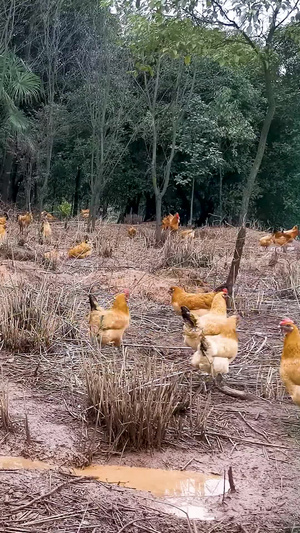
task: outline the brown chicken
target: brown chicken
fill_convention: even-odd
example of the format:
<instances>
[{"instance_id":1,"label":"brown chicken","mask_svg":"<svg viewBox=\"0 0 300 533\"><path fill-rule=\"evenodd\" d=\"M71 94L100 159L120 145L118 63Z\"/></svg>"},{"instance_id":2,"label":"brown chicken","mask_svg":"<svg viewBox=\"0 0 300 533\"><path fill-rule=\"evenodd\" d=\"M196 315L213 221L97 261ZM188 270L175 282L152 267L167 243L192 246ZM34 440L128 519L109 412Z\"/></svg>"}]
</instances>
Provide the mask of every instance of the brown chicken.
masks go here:
<instances>
[{"instance_id":1,"label":"brown chicken","mask_svg":"<svg viewBox=\"0 0 300 533\"><path fill-rule=\"evenodd\" d=\"M200 293L188 293L182 288L173 286L169 289L172 295L171 303L176 314L181 314L181 307L184 306L191 310L210 310L212 303L217 291L218 292L223 289L223 287L217 288L214 292ZM198 314L203 314L202 312Z\"/></svg>"},{"instance_id":2,"label":"brown chicken","mask_svg":"<svg viewBox=\"0 0 300 533\"><path fill-rule=\"evenodd\" d=\"M280 376L286 388L294 403L300 407L300 334L298 329L294 322L291 319L287 318L280 322L280 327L285 336L283 349L280 366Z\"/></svg>"},{"instance_id":3,"label":"brown chicken","mask_svg":"<svg viewBox=\"0 0 300 533\"><path fill-rule=\"evenodd\" d=\"M89 318L89 326L91 335L97 337L103 346L109 344L120 347L124 333L128 327L130 322L130 314L127 302L129 295L129 291L125 289L124 293L117 294L114 300L112 307L107 310L98 305L97 301L93 295L89 295L91 310Z\"/></svg>"},{"instance_id":4,"label":"brown chicken","mask_svg":"<svg viewBox=\"0 0 300 533\"><path fill-rule=\"evenodd\" d=\"M135 229L132 225L132 227L128 228L127 233L128 231L128 235L130 238L134 238L136 236L137 232L136 227Z\"/></svg>"},{"instance_id":5,"label":"brown chicken","mask_svg":"<svg viewBox=\"0 0 300 533\"><path fill-rule=\"evenodd\" d=\"M180 238L186 240L191 240L195 238L195 231L192 229L188 229L190 230L185 230L180 232Z\"/></svg>"},{"instance_id":6,"label":"brown chicken","mask_svg":"<svg viewBox=\"0 0 300 533\"><path fill-rule=\"evenodd\" d=\"M170 219L169 226L171 231L174 232L178 231L179 226L180 222L180 217L178 213L177 213Z\"/></svg>"},{"instance_id":7,"label":"brown chicken","mask_svg":"<svg viewBox=\"0 0 300 533\"><path fill-rule=\"evenodd\" d=\"M89 209L82 209L80 212L80 213L82 217L82 218L86 219L89 218Z\"/></svg>"},{"instance_id":8,"label":"brown chicken","mask_svg":"<svg viewBox=\"0 0 300 533\"><path fill-rule=\"evenodd\" d=\"M9 218L7 213L5 212L1 218L0 216L0 225L5 225L8 219Z\"/></svg>"},{"instance_id":9,"label":"brown chicken","mask_svg":"<svg viewBox=\"0 0 300 533\"><path fill-rule=\"evenodd\" d=\"M285 233L287 232L276 231L273 235L272 237L273 241L274 244L278 246L285 246L293 242L293 241L295 237L293 235L295 234Z\"/></svg>"},{"instance_id":10,"label":"brown chicken","mask_svg":"<svg viewBox=\"0 0 300 533\"><path fill-rule=\"evenodd\" d=\"M273 244L273 235L265 235L267 236L263 236L259 241L260 246L266 248Z\"/></svg>"},{"instance_id":11,"label":"brown chicken","mask_svg":"<svg viewBox=\"0 0 300 533\"><path fill-rule=\"evenodd\" d=\"M166 216L162 219L162 228L163 230L167 230L170 226L170 222L173 216L174 215L168 214L170 215Z\"/></svg>"},{"instance_id":12,"label":"brown chicken","mask_svg":"<svg viewBox=\"0 0 300 533\"><path fill-rule=\"evenodd\" d=\"M45 211L42 211L41 214L41 219L43 220L45 217L48 221L52 221L56 220L54 216L50 213Z\"/></svg>"},{"instance_id":13,"label":"brown chicken","mask_svg":"<svg viewBox=\"0 0 300 533\"><path fill-rule=\"evenodd\" d=\"M263 237L259 240L260 246L267 248L269 246L273 244L277 245L278 246L286 246L286 245L291 243L299 234L299 230L297 225L295 225L292 229L283 231L274 231L271 235L267 235Z\"/></svg>"},{"instance_id":14,"label":"brown chicken","mask_svg":"<svg viewBox=\"0 0 300 533\"><path fill-rule=\"evenodd\" d=\"M238 316L226 317L226 291L215 296L214 302L216 307L203 317L195 321L195 318L187 308L182 308L182 315L185 321L185 333L189 333L185 337L186 344L194 348L195 344L198 340L197 348L191 359L192 366L214 376L226 374L229 370L229 364L235 359L238 349L238 339L236 331ZM224 301L222 304L222 297Z\"/></svg>"},{"instance_id":15,"label":"brown chicken","mask_svg":"<svg viewBox=\"0 0 300 533\"><path fill-rule=\"evenodd\" d=\"M24 215L19 215L18 218L18 223L21 235L22 234L23 234L25 228L28 228L29 226L33 221L33 216L31 212L28 212Z\"/></svg>"},{"instance_id":16,"label":"brown chicken","mask_svg":"<svg viewBox=\"0 0 300 533\"><path fill-rule=\"evenodd\" d=\"M185 344L195 350L197 349L199 342L199 332L201 332L205 329L209 328L210 334L213 334L213 330L218 332L221 324L226 324L227 318L227 308L226 299L228 292L225 287L221 292L213 293L214 295L210 310L206 310L205 316L197 316L194 311L190 312L188 308L184 306L181 309L181 313L185 323L183 331L184 339Z\"/></svg>"},{"instance_id":17,"label":"brown chicken","mask_svg":"<svg viewBox=\"0 0 300 533\"><path fill-rule=\"evenodd\" d=\"M6 238L7 234L6 229L6 224L0 224L0 243L4 242Z\"/></svg>"},{"instance_id":18,"label":"brown chicken","mask_svg":"<svg viewBox=\"0 0 300 533\"><path fill-rule=\"evenodd\" d=\"M48 220L47 219L46 215L45 215L41 225L40 232L41 240L42 244L44 242L51 242L52 231Z\"/></svg>"},{"instance_id":19,"label":"brown chicken","mask_svg":"<svg viewBox=\"0 0 300 533\"><path fill-rule=\"evenodd\" d=\"M178 213L177 213L174 215L170 214L162 219L162 229L165 230L169 229L174 232L174 231L178 231L178 229L180 222L180 217Z\"/></svg>"},{"instance_id":20,"label":"brown chicken","mask_svg":"<svg viewBox=\"0 0 300 533\"><path fill-rule=\"evenodd\" d=\"M69 258L76 258L80 259L85 258L91 255L92 251L92 247L90 243L89 242L88 236L86 236L84 241L78 244L69 250L68 253Z\"/></svg>"}]
</instances>

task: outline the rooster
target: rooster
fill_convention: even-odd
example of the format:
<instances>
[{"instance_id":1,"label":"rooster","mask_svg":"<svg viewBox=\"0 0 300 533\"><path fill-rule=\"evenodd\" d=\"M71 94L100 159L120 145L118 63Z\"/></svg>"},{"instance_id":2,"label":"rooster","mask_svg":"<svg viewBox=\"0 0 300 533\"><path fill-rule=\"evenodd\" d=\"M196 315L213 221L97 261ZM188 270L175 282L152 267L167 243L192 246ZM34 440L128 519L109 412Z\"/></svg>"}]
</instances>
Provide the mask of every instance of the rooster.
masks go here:
<instances>
[{"instance_id":1,"label":"rooster","mask_svg":"<svg viewBox=\"0 0 300 533\"><path fill-rule=\"evenodd\" d=\"M280 327L282 332L285 336L280 366L280 375L281 379L293 401L296 405L300 407L300 334L298 329L294 322L291 319L287 318L280 322Z\"/></svg>"},{"instance_id":2,"label":"rooster","mask_svg":"<svg viewBox=\"0 0 300 533\"><path fill-rule=\"evenodd\" d=\"M110 344L119 347L121 344L124 333L128 327L130 322L130 315L127 300L129 296L129 291L126 289L123 293L117 294L114 300L112 307L107 310L99 306L94 296L90 294L89 298L91 310L89 320L90 333L99 339L102 345Z\"/></svg>"},{"instance_id":3,"label":"rooster","mask_svg":"<svg viewBox=\"0 0 300 533\"><path fill-rule=\"evenodd\" d=\"M178 231L179 226L180 222L180 217L178 213L177 213L174 215L170 214L162 219L162 229L166 230L169 229L172 231L170 232L174 232Z\"/></svg>"},{"instance_id":4,"label":"rooster","mask_svg":"<svg viewBox=\"0 0 300 533\"><path fill-rule=\"evenodd\" d=\"M170 226L170 222L173 216L174 215L168 214L170 215L166 216L162 219L162 228L163 230L167 230Z\"/></svg>"}]
</instances>

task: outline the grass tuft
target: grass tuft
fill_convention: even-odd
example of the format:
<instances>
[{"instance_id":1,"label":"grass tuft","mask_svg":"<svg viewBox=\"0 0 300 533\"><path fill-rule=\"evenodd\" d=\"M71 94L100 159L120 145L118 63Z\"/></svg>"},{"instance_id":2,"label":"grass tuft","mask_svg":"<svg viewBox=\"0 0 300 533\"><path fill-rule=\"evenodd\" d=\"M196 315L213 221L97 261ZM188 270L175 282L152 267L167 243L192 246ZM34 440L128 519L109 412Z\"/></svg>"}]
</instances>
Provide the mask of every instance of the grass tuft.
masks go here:
<instances>
[{"instance_id":1,"label":"grass tuft","mask_svg":"<svg viewBox=\"0 0 300 533\"><path fill-rule=\"evenodd\" d=\"M175 419L174 414L179 403L181 403L186 394L186 389L182 384L182 377L166 368L163 362L155 358L142 361L137 355L134 361L129 364L124 356L122 362L115 360L98 364L96 369L91 363L86 366L86 383L89 408L94 414L100 425L105 428L108 438L109 445L115 449L146 449L161 448L168 431Z\"/></svg>"}]
</instances>

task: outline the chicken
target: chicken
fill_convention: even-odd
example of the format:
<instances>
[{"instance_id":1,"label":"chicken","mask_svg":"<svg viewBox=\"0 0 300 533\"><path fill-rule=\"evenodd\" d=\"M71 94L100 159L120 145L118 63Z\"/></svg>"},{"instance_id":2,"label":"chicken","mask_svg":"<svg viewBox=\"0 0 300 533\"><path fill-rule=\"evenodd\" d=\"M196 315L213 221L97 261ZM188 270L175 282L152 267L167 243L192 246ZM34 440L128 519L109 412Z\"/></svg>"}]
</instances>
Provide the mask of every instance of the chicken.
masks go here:
<instances>
[{"instance_id":1,"label":"chicken","mask_svg":"<svg viewBox=\"0 0 300 533\"><path fill-rule=\"evenodd\" d=\"M286 230L283 232L287 235L290 235L294 240L299 234L299 230L297 225L296 225L290 230Z\"/></svg>"},{"instance_id":2,"label":"chicken","mask_svg":"<svg viewBox=\"0 0 300 533\"><path fill-rule=\"evenodd\" d=\"M273 235L273 242L278 246L286 246L291 243L292 243L294 239L294 238L299 234L294 232L292 233L288 233L284 231L283 232L279 231L276 231Z\"/></svg>"},{"instance_id":3,"label":"chicken","mask_svg":"<svg viewBox=\"0 0 300 533\"><path fill-rule=\"evenodd\" d=\"M162 229L165 230L169 229L172 231L178 231L178 229L180 222L180 217L178 213L177 213L174 215L170 214L162 219Z\"/></svg>"},{"instance_id":4,"label":"chicken","mask_svg":"<svg viewBox=\"0 0 300 533\"><path fill-rule=\"evenodd\" d=\"M217 288L214 292L200 293L188 293L182 288L173 286L169 289L172 295L171 303L176 314L181 314L181 307L184 306L191 310L210 310L212 303L217 291L218 292L224 288L223 286ZM204 314L202 313L195 313L198 314Z\"/></svg>"},{"instance_id":5,"label":"chicken","mask_svg":"<svg viewBox=\"0 0 300 533\"><path fill-rule=\"evenodd\" d=\"M204 316L197 318L193 314L188 308L182 306L182 316L185 322L184 329L184 340L186 345L196 350L191 359L191 365L214 376L228 373L229 369L229 365L235 358L237 354L238 344L236 329L238 317L236 316L227 317L227 308L226 303L227 289L223 288L222 292L215 294L210 311Z\"/></svg>"},{"instance_id":6,"label":"chicken","mask_svg":"<svg viewBox=\"0 0 300 533\"><path fill-rule=\"evenodd\" d=\"M181 307L181 313L185 323L183 332L184 334L184 341L186 345L196 350L199 343L199 334L205 329L206 332L209 328L209 334L215 334L214 331L219 333L220 325L225 325L227 320L227 307L226 303L227 289L224 288L221 292L213 293L214 295L210 310L206 311L205 315L197 316L194 311L190 312L188 308L184 306Z\"/></svg>"},{"instance_id":7,"label":"chicken","mask_svg":"<svg viewBox=\"0 0 300 533\"><path fill-rule=\"evenodd\" d=\"M195 231L193 229L189 229L180 232L180 238L186 240L191 240L195 238Z\"/></svg>"},{"instance_id":8,"label":"chicken","mask_svg":"<svg viewBox=\"0 0 300 533\"><path fill-rule=\"evenodd\" d=\"M97 337L103 346L104 345L111 344L120 347L124 333L128 327L130 322L130 315L127 300L129 296L129 291L125 289L124 293L116 294L112 307L107 310L99 306L93 294L89 296L91 310L89 318L89 326L91 335Z\"/></svg>"},{"instance_id":9,"label":"chicken","mask_svg":"<svg viewBox=\"0 0 300 533\"><path fill-rule=\"evenodd\" d=\"M282 381L294 403L300 407L300 334L298 329L294 322L291 319L287 318L280 322L280 327L285 336L283 349L280 366L280 376Z\"/></svg>"},{"instance_id":10,"label":"chicken","mask_svg":"<svg viewBox=\"0 0 300 533\"><path fill-rule=\"evenodd\" d=\"M5 212L1 218L0 216L0 225L5 225L8 219L8 214Z\"/></svg>"},{"instance_id":11,"label":"chicken","mask_svg":"<svg viewBox=\"0 0 300 533\"><path fill-rule=\"evenodd\" d=\"M172 219L173 215L169 214L169 215L164 217L162 220L162 229L165 230L169 228L170 220Z\"/></svg>"},{"instance_id":12,"label":"chicken","mask_svg":"<svg viewBox=\"0 0 300 533\"><path fill-rule=\"evenodd\" d=\"M54 270L56 270L60 257L60 255L58 249L58 245L55 245L54 249L44 253L43 258L43 262L45 266L49 267Z\"/></svg>"},{"instance_id":13,"label":"chicken","mask_svg":"<svg viewBox=\"0 0 300 533\"><path fill-rule=\"evenodd\" d=\"M0 224L0 243L3 243L5 240L7 235L6 228L6 224Z\"/></svg>"},{"instance_id":14,"label":"chicken","mask_svg":"<svg viewBox=\"0 0 300 533\"><path fill-rule=\"evenodd\" d=\"M46 215L45 215L41 225L40 233L41 237L41 241L42 243L45 241L50 242L52 233L51 227L47 219Z\"/></svg>"},{"instance_id":15,"label":"chicken","mask_svg":"<svg viewBox=\"0 0 300 533\"><path fill-rule=\"evenodd\" d=\"M174 232L178 231L179 226L180 222L180 217L178 213L177 213L170 219L169 226L171 231Z\"/></svg>"},{"instance_id":16,"label":"chicken","mask_svg":"<svg viewBox=\"0 0 300 533\"><path fill-rule=\"evenodd\" d=\"M91 255L92 251L92 247L90 243L89 242L88 236L86 236L84 241L78 244L69 250L68 253L69 258L85 258Z\"/></svg>"},{"instance_id":17,"label":"chicken","mask_svg":"<svg viewBox=\"0 0 300 533\"><path fill-rule=\"evenodd\" d=\"M292 229L284 231L274 231L271 235L267 235L261 238L259 242L261 246L266 248L271 245L274 244L278 246L286 246L286 245L291 243L299 234L298 226L296 224Z\"/></svg>"},{"instance_id":18,"label":"chicken","mask_svg":"<svg viewBox=\"0 0 300 533\"><path fill-rule=\"evenodd\" d=\"M219 333L216 333L217 328L213 328L214 333L210 335L209 328L204 328L203 332L200 335L200 342L196 351L191 358L191 363L194 367L215 377L219 374L223 375L229 373L229 365L236 357L238 349L238 339L236 329L238 317L236 316L227 317L226 323L218 327Z\"/></svg>"},{"instance_id":19,"label":"chicken","mask_svg":"<svg viewBox=\"0 0 300 533\"><path fill-rule=\"evenodd\" d=\"M23 234L25 228L29 227L29 226L33 221L33 216L31 212L27 212L25 215L19 215L18 218L18 222L21 235L22 234Z\"/></svg>"},{"instance_id":20,"label":"chicken","mask_svg":"<svg viewBox=\"0 0 300 533\"><path fill-rule=\"evenodd\" d=\"M134 238L136 236L137 232L136 227L135 229L132 225L129 229L128 227L127 233L128 231L128 235L130 238Z\"/></svg>"},{"instance_id":21,"label":"chicken","mask_svg":"<svg viewBox=\"0 0 300 533\"><path fill-rule=\"evenodd\" d=\"M52 214L45 211L42 211L41 214L41 219L43 220L45 218L49 221L54 221L55 219L55 218Z\"/></svg>"},{"instance_id":22,"label":"chicken","mask_svg":"<svg viewBox=\"0 0 300 533\"><path fill-rule=\"evenodd\" d=\"M89 209L82 209L80 212L80 213L82 217L82 218L86 219L89 218Z\"/></svg>"},{"instance_id":23,"label":"chicken","mask_svg":"<svg viewBox=\"0 0 300 533\"><path fill-rule=\"evenodd\" d=\"M268 235L264 236L259 240L260 246L266 248L273 244L273 236L271 235Z\"/></svg>"}]
</instances>

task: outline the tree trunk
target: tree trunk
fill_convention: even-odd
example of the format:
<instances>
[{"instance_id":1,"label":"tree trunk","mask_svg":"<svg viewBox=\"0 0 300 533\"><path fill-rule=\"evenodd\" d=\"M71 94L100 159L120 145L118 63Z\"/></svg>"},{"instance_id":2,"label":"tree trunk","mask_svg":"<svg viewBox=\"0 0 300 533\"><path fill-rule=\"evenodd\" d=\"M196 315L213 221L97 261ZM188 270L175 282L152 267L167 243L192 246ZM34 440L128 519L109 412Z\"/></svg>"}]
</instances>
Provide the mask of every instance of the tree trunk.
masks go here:
<instances>
[{"instance_id":1,"label":"tree trunk","mask_svg":"<svg viewBox=\"0 0 300 533\"><path fill-rule=\"evenodd\" d=\"M79 194L81 179L81 168L79 165L77 168L77 172L75 180L74 200L73 203L73 217L77 216L78 212L79 200Z\"/></svg>"},{"instance_id":2,"label":"tree trunk","mask_svg":"<svg viewBox=\"0 0 300 533\"><path fill-rule=\"evenodd\" d=\"M232 261L229 273L227 279L226 284L230 297L232 294L233 288L239 271L240 263L244 247L246 234L246 229L243 225L239 230L236 241L233 260Z\"/></svg>"},{"instance_id":3,"label":"tree trunk","mask_svg":"<svg viewBox=\"0 0 300 533\"><path fill-rule=\"evenodd\" d=\"M6 202L8 201L9 191L10 187L11 173L13 162L13 154L11 151L7 150L5 157L5 159L1 178L0 183L1 181L1 191L2 201Z\"/></svg>"},{"instance_id":4,"label":"tree trunk","mask_svg":"<svg viewBox=\"0 0 300 533\"><path fill-rule=\"evenodd\" d=\"M220 224L222 224L223 214L223 174L221 166L220 165L219 172L219 210Z\"/></svg>"},{"instance_id":5,"label":"tree trunk","mask_svg":"<svg viewBox=\"0 0 300 533\"><path fill-rule=\"evenodd\" d=\"M191 225L192 227L193 221L193 212L194 200L195 182L195 178L193 178L192 184L191 197L190 206L190 210L189 225Z\"/></svg>"},{"instance_id":6,"label":"tree trunk","mask_svg":"<svg viewBox=\"0 0 300 533\"><path fill-rule=\"evenodd\" d=\"M228 292L231 297L232 294L232 290L238 274L246 236L246 229L245 225L249 207L250 200L253 192L256 178L260 168L265 151L267 139L270 128L275 112L275 101L272 82L271 72L265 64L264 69L266 87L266 91L268 102L268 109L263 124L255 158L246 183L243 193L240 217L240 223L241 227L238 233L234 251L234 255L227 280Z\"/></svg>"},{"instance_id":7,"label":"tree trunk","mask_svg":"<svg viewBox=\"0 0 300 533\"><path fill-rule=\"evenodd\" d=\"M156 241L157 243L160 242L161 238L161 233L162 213L162 199L160 194L157 194L155 197L156 213Z\"/></svg>"}]
</instances>

